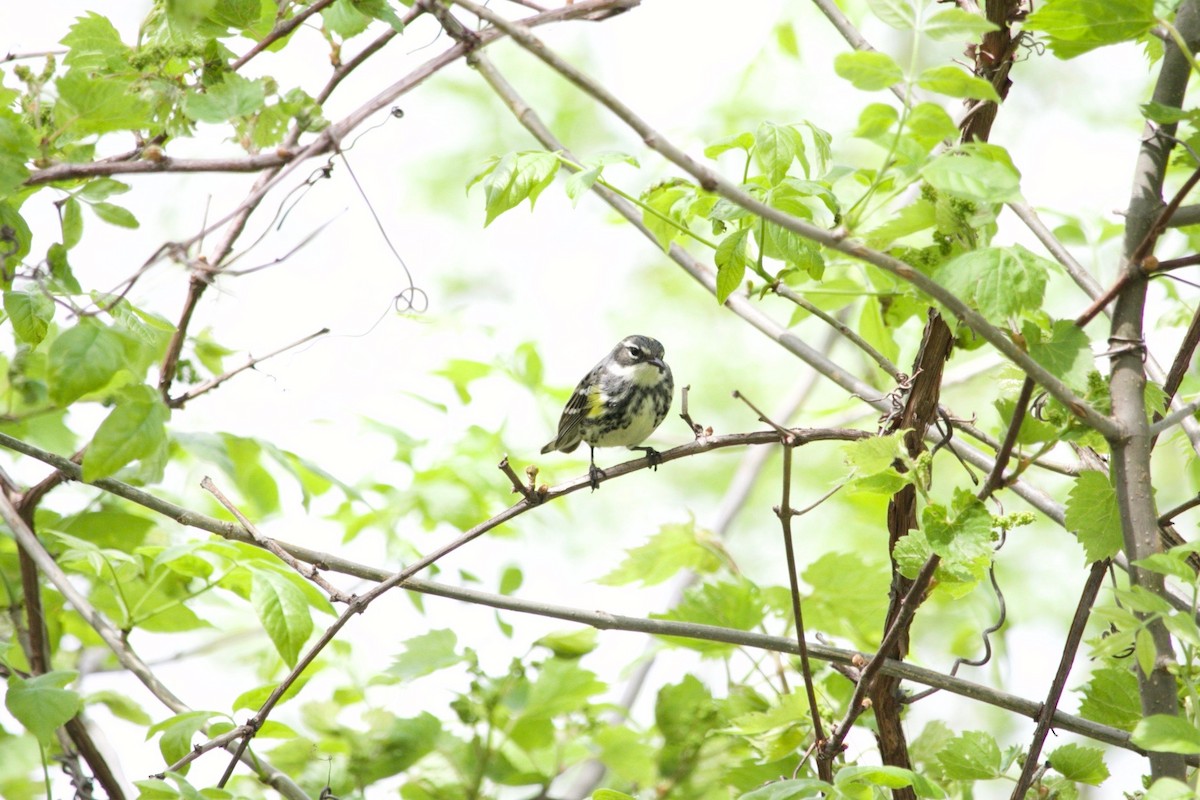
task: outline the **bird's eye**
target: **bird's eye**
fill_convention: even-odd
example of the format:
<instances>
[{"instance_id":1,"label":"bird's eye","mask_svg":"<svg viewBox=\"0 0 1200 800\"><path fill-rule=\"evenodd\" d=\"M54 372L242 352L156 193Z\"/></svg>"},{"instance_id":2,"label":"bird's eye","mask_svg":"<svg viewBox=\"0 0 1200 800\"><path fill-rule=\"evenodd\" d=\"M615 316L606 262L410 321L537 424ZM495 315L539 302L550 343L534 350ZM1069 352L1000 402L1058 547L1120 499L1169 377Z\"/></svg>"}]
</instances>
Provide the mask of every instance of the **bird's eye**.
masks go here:
<instances>
[{"instance_id":1,"label":"bird's eye","mask_svg":"<svg viewBox=\"0 0 1200 800\"><path fill-rule=\"evenodd\" d=\"M628 349L630 356L635 359L640 359L642 355L642 351L639 347L631 345Z\"/></svg>"}]
</instances>

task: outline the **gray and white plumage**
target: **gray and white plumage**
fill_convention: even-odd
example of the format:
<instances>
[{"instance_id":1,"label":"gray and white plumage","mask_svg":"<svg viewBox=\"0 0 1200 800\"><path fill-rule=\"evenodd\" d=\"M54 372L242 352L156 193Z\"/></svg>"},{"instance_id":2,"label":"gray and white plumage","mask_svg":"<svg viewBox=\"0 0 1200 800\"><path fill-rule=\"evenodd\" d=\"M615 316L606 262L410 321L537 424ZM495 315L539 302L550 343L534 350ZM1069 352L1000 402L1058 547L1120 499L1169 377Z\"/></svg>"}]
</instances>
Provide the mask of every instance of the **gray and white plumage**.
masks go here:
<instances>
[{"instance_id":1,"label":"gray and white plumage","mask_svg":"<svg viewBox=\"0 0 1200 800\"><path fill-rule=\"evenodd\" d=\"M582 441L593 449L593 459L590 471L595 486L597 470L594 464L594 447L620 446L645 450L653 457L657 455L653 448L638 447L665 419L673 400L673 376L664 359L664 347L656 339L640 335L626 337L580 381L564 408L555 438L542 448L543 455L552 451L573 452Z\"/></svg>"}]
</instances>

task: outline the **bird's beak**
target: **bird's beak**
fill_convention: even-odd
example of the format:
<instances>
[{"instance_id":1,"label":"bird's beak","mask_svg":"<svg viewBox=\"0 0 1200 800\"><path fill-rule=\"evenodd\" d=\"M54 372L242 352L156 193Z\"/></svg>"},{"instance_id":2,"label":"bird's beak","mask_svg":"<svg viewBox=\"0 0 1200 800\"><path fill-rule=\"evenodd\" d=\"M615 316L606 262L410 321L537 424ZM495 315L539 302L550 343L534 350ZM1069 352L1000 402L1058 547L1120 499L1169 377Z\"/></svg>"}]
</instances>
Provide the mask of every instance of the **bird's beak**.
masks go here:
<instances>
[{"instance_id":1,"label":"bird's beak","mask_svg":"<svg viewBox=\"0 0 1200 800\"><path fill-rule=\"evenodd\" d=\"M656 358L650 359L647 363L651 364L657 367L660 372L665 371L666 367L664 362L661 359Z\"/></svg>"}]
</instances>

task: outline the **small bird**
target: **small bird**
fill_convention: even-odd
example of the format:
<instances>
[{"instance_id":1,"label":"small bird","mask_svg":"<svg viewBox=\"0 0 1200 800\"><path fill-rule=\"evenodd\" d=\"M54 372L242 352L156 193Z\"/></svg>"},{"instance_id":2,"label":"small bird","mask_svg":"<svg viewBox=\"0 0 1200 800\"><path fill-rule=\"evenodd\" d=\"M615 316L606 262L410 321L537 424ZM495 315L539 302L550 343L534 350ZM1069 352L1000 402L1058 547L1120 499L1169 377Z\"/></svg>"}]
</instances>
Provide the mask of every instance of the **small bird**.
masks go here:
<instances>
[{"instance_id":1,"label":"small bird","mask_svg":"<svg viewBox=\"0 0 1200 800\"><path fill-rule=\"evenodd\" d=\"M596 447L622 446L645 452L655 466L659 455L654 448L640 445L664 420L673 401L673 379L671 371L664 361L664 346L655 339L640 335L631 335L621 340L579 383L565 407L560 420L556 437L542 448L543 455L552 451L572 452L584 441L591 449L589 476L593 491L598 488L599 480L606 473L595 466L594 451Z\"/></svg>"}]
</instances>

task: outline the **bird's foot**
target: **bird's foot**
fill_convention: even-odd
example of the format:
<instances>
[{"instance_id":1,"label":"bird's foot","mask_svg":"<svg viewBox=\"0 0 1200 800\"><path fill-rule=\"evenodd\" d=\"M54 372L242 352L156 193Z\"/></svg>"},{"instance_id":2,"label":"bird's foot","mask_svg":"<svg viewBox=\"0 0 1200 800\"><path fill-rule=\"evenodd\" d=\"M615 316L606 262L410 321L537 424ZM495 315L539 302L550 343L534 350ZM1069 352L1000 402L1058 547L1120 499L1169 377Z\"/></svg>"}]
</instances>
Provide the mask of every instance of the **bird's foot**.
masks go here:
<instances>
[{"instance_id":1,"label":"bird's foot","mask_svg":"<svg viewBox=\"0 0 1200 800\"><path fill-rule=\"evenodd\" d=\"M662 463L662 457L660 452L653 448L648 446L636 446L629 449L645 452L651 469L657 471L658 466Z\"/></svg>"},{"instance_id":2,"label":"bird's foot","mask_svg":"<svg viewBox=\"0 0 1200 800\"><path fill-rule=\"evenodd\" d=\"M593 492L597 490L601 479L606 477L606 472L603 470L597 467L593 463L589 467L589 478L591 487Z\"/></svg>"}]
</instances>

